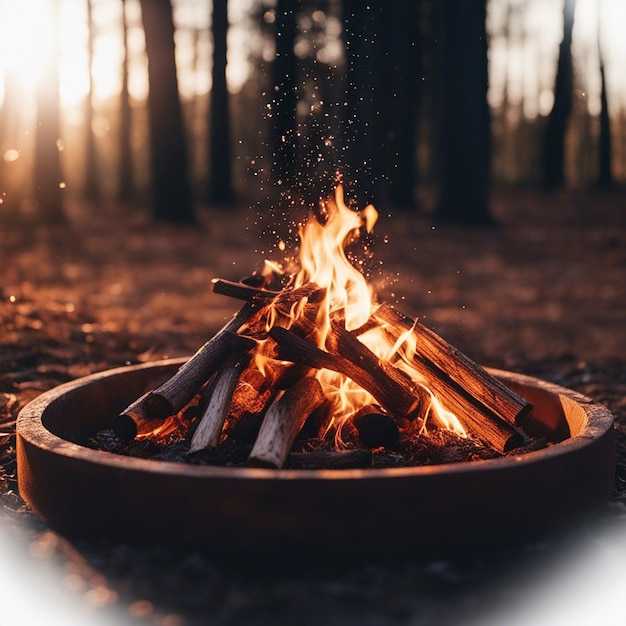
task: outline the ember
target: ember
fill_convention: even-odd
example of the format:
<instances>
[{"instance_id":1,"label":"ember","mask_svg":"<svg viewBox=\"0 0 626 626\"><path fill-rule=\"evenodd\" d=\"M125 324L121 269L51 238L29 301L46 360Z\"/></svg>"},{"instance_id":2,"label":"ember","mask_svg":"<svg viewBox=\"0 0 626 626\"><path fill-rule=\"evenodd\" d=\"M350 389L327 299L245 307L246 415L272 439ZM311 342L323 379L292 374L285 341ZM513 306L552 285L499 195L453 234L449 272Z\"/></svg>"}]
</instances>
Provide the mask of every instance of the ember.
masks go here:
<instances>
[{"instance_id":1,"label":"ember","mask_svg":"<svg viewBox=\"0 0 626 626\"><path fill-rule=\"evenodd\" d=\"M167 458L163 443L177 444L169 459L192 462L270 467L381 467L485 459L537 444L523 430L533 406L425 326L378 302L365 278L348 260L345 247L373 228L377 215L372 205L359 212L347 208L340 184L334 196L321 204L321 210L300 228L300 249L296 268L291 273L285 264L269 263L250 279L237 283L219 279L213 281L214 292L246 301L238 313L169 379L130 404L111 424L119 443L108 446L117 452ZM89 445L102 445L107 436L100 434Z\"/></svg>"}]
</instances>

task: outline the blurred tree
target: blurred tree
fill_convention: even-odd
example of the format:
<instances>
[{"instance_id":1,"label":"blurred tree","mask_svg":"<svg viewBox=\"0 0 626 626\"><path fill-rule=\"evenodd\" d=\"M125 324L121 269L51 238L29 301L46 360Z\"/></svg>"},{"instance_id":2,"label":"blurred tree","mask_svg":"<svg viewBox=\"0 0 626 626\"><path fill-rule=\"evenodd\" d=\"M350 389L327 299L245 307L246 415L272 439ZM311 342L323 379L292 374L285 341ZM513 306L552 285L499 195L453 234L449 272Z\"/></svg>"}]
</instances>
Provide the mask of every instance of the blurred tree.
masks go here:
<instances>
[{"instance_id":1,"label":"blurred tree","mask_svg":"<svg viewBox=\"0 0 626 626\"><path fill-rule=\"evenodd\" d=\"M601 33L600 9L598 9L598 45L599 63L601 86L601 102L600 123L599 146L599 162L598 185L605 187L611 187L614 183L612 168L612 145L611 128L608 102L604 58Z\"/></svg>"},{"instance_id":2,"label":"blurred tree","mask_svg":"<svg viewBox=\"0 0 626 626\"><path fill-rule=\"evenodd\" d=\"M148 108L150 143L150 161L153 213L154 219L192 224L195 220L189 175L187 144L181 103L179 95L175 55L173 11L170 0L140 0L148 63L148 75L149 83Z\"/></svg>"},{"instance_id":3,"label":"blurred tree","mask_svg":"<svg viewBox=\"0 0 626 626\"><path fill-rule=\"evenodd\" d=\"M226 205L232 204L234 197L232 185L231 140L231 129L226 71L227 59L228 6L227 0L213 0L212 20L213 52L212 79L209 130L209 154L210 178L209 200L215 203Z\"/></svg>"},{"instance_id":4,"label":"blurred tree","mask_svg":"<svg viewBox=\"0 0 626 626\"><path fill-rule=\"evenodd\" d=\"M549 189L556 189L564 184L565 176L564 171L565 137L569 118L572 110L573 100L573 73L571 49L576 0L563 0L563 37L560 44L558 62L554 90L554 103L548 118L544 143L544 184Z\"/></svg>"},{"instance_id":5,"label":"blurred tree","mask_svg":"<svg viewBox=\"0 0 626 626\"><path fill-rule=\"evenodd\" d=\"M486 0L440 0L436 5L437 53L437 116L438 196L436 210L437 217L442 220L470 225L489 225L494 223L489 208L490 149L490 115L487 99L488 75L486 26Z\"/></svg>"},{"instance_id":6,"label":"blurred tree","mask_svg":"<svg viewBox=\"0 0 626 626\"><path fill-rule=\"evenodd\" d=\"M92 14L93 5L92 0L86 0L87 14L87 27L88 31L87 44L88 90L84 105L85 119L84 129L85 135L85 164L86 170L85 174L84 195L87 200L96 201L100 200L100 188L98 170L98 165L95 141L95 137L93 129L94 95L93 64L93 60L95 29Z\"/></svg>"},{"instance_id":7,"label":"blurred tree","mask_svg":"<svg viewBox=\"0 0 626 626\"><path fill-rule=\"evenodd\" d=\"M384 149L383 172L385 179L386 194L393 206L406 208L415 208L415 195L417 147L416 137L419 108L419 92L418 88L421 64L419 38L420 19L419 15L420 3L413 0L395 0L386 5L382 12L383 42L383 58L381 64L380 96L378 100L381 104Z\"/></svg>"},{"instance_id":8,"label":"blurred tree","mask_svg":"<svg viewBox=\"0 0 626 626\"><path fill-rule=\"evenodd\" d=\"M17 106L17 91L14 73L7 69L4 73L3 80L3 90L4 96L0 113L0 214L3 218L8 216L12 218L16 217L21 197L15 192L23 186L16 186L14 167L17 159L5 158L6 152L15 140L14 133L16 126L13 120Z\"/></svg>"},{"instance_id":9,"label":"blurred tree","mask_svg":"<svg viewBox=\"0 0 626 626\"><path fill-rule=\"evenodd\" d=\"M420 3L413 0L394 0L389 4L380 0L364 3L357 0L344 0L342 4L346 61L346 161L347 187L354 186L358 204L387 201L397 207L410 208L415 206L414 194L417 152L416 137L418 113L418 85L420 68L419 25Z\"/></svg>"},{"instance_id":10,"label":"blurred tree","mask_svg":"<svg viewBox=\"0 0 626 626\"><path fill-rule=\"evenodd\" d=\"M128 29L126 13L126 0L121 0L122 6L122 16L121 21L123 45L122 76L122 83L120 97L119 155L118 170L118 198L123 201L128 201L132 199L134 192L134 178L131 142L131 112L129 92L129 62Z\"/></svg>"},{"instance_id":11,"label":"blurred tree","mask_svg":"<svg viewBox=\"0 0 626 626\"><path fill-rule=\"evenodd\" d=\"M300 166L295 186L299 203L315 210L319 205L319 199L329 197L336 186L341 149L340 140L344 105L343 68L338 65L338 46L341 42L341 34L336 27L340 24L340 8L337 0L307 0L302 2L298 20L299 28L295 44L299 78L297 88L298 108L297 123L297 159Z\"/></svg>"},{"instance_id":12,"label":"blurred tree","mask_svg":"<svg viewBox=\"0 0 626 626\"><path fill-rule=\"evenodd\" d=\"M272 131L271 136L274 169L273 174L274 181L285 189L291 189L296 183L298 143L297 120L297 89L298 65L294 50L297 31L297 15L300 9L301 1L277 0L275 11L275 44L276 52L272 67L271 120Z\"/></svg>"},{"instance_id":13,"label":"blurred tree","mask_svg":"<svg viewBox=\"0 0 626 626\"><path fill-rule=\"evenodd\" d=\"M382 29L384 13L382 0L363 3L359 0L342 0L342 19L344 27L344 40L346 63L346 110L344 123L345 161L343 167L347 191L360 207L370 202L377 203L381 200L381 174L383 167L382 148L384 131L380 113L382 63L384 55Z\"/></svg>"},{"instance_id":14,"label":"blurred tree","mask_svg":"<svg viewBox=\"0 0 626 626\"><path fill-rule=\"evenodd\" d=\"M62 183L62 172L59 150L60 146L59 91L59 60L60 0L55 0L49 4L50 16L49 24L50 48L44 56L45 64L37 88L36 98L37 102L37 127L35 135L34 172L34 198L37 206L38 216L41 221L50 224L65 223Z\"/></svg>"}]
</instances>

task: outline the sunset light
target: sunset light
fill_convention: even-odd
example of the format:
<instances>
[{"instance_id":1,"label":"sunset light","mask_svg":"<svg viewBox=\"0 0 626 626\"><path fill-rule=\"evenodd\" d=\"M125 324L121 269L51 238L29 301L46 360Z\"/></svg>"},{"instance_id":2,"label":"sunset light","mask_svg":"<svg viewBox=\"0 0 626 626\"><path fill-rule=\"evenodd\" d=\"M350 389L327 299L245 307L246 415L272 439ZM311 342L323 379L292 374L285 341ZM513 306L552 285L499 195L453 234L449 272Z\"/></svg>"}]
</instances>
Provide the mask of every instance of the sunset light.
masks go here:
<instances>
[{"instance_id":1,"label":"sunset light","mask_svg":"<svg viewBox=\"0 0 626 626\"><path fill-rule=\"evenodd\" d=\"M488 3L492 51L490 58L491 86L490 101L496 105L500 101L505 79L509 83L508 96L514 100L524 97L524 110L528 116L547 115L551 101L549 95L553 79L554 63L538 63L537 59L557 55L560 38L561 0L530 1L526 4L518 2L521 17L516 23L508 49L503 48L502 32L507 3L503 0L492 0ZM619 73L626 57L626 45L618 27L626 16L626 6L618 0L578 0L574 31L574 54L578 57L583 81L589 85L585 96L593 113L598 114L599 87L593 70L597 61L598 25L600 25L610 90L622 109L626 100L626 88ZM51 37L50 24L53 0L0 0L0 69L6 80L16 80L25 91L32 92L40 75ZM87 59L88 36L86 3L64 0L58 0L60 9L60 95L65 107L77 106L87 94L89 82ZM93 69L95 96L102 100L116 96L121 88L120 70L123 52L121 29L122 2L108 0L92 2L95 37ZM173 3L175 19L182 29L177 36L177 53L181 91L187 97L206 92L210 87L208 59L194 59L193 28L208 28L209 4L206 0L179 0ZM228 76L231 90L239 90L248 78L250 69L246 54L252 40L245 28L246 15L253 9L253 0L230 1L232 49L229 53ZM126 11L129 27L129 47L131 55L131 93L138 98L146 97L146 84L143 34L140 27L141 16L139 0L126 0ZM201 48L210 54L210 41L200 39ZM508 65L505 75L503 63Z\"/></svg>"},{"instance_id":2,"label":"sunset light","mask_svg":"<svg viewBox=\"0 0 626 626\"><path fill-rule=\"evenodd\" d=\"M9 0L2 0L0 7L0 57L3 73L8 75L8 79L16 81L24 88L30 90L34 89L39 79L43 68L45 56L50 46L50 33L48 25L51 19L49 3L38 0L21 0L17 2Z\"/></svg>"},{"instance_id":3,"label":"sunset light","mask_svg":"<svg viewBox=\"0 0 626 626\"><path fill-rule=\"evenodd\" d=\"M0 0L0 102L5 130L0 137L0 153L5 163L12 163L9 184L22 189L32 161L38 82L51 71L44 66L58 60L58 86L61 133L64 147L63 164L71 191L83 176L84 123L90 115L89 124L96 141L100 167L107 171L107 189L115 184L109 173L118 148L119 113L122 101L123 67L127 68L127 92L130 109L138 112L129 134L139 169L144 165L147 146L145 115L149 90L148 67L140 0ZM552 109L559 46L563 35L563 0L487 0L486 22L488 45L488 102L492 114L490 130L505 153L493 160L494 176L506 181L537 176L536 159L527 159L524 166L512 162L517 133L535 143ZM619 28L626 18L626 4L620 0L577 0L571 50L574 72L574 124L581 128L596 124L601 112L600 51L604 62L605 85L612 127L621 128L626 108L626 83L621 72L626 60L626 44ZM268 0L228 0L226 87L238 116L239 132L262 139L258 129L259 119L241 114L261 100L268 106L268 81L272 79L271 61L277 48L274 39L276 5ZM342 38L344 34L337 3L328 3L328 7L300 15L293 52L304 64L297 86L299 118L322 111L331 124L343 124L345 99L336 93L347 59ZM189 130L199 145L191 150L201 154L213 90L212 0L172 0L177 85ZM587 164L585 173L575 172L574 161L587 163L585 155L592 154L582 142L569 144L574 152L568 158L568 180L584 184L596 175L592 165ZM259 173L269 171L254 152L242 147L236 158L241 180L250 166ZM620 142L613 142L613 170L617 180L626 177L626 151ZM406 69L403 81L420 80L421 98L429 99L433 83ZM430 46L427 36L419 41L424 50ZM203 156L194 167L199 171L205 166ZM387 106L391 98L381 98L377 106ZM423 28L435 17L425 15ZM418 141L430 142L426 132ZM266 108L267 122L274 115ZM137 174L145 181L145 168ZM589 141L596 141L592 130Z\"/></svg>"}]
</instances>

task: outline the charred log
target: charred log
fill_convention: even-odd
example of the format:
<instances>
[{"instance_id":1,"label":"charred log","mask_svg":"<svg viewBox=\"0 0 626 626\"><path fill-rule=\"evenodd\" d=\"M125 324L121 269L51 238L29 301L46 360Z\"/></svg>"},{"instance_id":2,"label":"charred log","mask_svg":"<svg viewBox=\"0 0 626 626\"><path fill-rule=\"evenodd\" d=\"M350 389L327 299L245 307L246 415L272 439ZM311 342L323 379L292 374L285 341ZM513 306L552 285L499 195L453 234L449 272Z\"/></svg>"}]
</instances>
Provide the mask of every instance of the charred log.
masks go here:
<instances>
[{"instance_id":1,"label":"charred log","mask_svg":"<svg viewBox=\"0 0 626 626\"><path fill-rule=\"evenodd\" d=\"M418 389L398 370L380 360L364 345L346 331L339 331L340 335L349 335L355 341L340 341L344 350L339 354L332 354L318 348L295 333L279 327L270 330L270 335L279 345L278 358L299 363L319 369L324 368L339 372L351 379L366 390L384 407L393 415L402 418L414 419L421 416L426 404L423 392Z\"/></svg>"}]
</instances>

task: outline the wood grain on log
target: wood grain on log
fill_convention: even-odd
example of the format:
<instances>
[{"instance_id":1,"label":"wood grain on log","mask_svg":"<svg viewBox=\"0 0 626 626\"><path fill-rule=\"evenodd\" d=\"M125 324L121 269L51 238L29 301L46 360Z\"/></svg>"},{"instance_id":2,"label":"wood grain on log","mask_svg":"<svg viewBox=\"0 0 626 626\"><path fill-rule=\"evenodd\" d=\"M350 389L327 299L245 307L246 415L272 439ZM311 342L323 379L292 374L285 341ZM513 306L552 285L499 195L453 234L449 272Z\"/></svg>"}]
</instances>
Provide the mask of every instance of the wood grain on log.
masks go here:
<instances>
[{"instance_id":1,"label":"wood grain on log","mask_svg":"<svg viewBox=\"0 0 626 626\"><path fill-rule=\"evenodd\" d=\"M308 298L311 302L318 302L325 297L326 290L314 283L310 283L298 288L287 288L280 291L273 291L262 288L253 287L244 283L231 281L219 278L214 278L212 282L214 294L215 293L241 300L252 301L256 299L265 300L274 300L278 303L288 304L296 302L304 297Z\"/></svg>"},{"instance_id":2,"label":"wood grain on log","mask_svg":"<svg viewBox=\"0 0 626 626\"><path fill-rule=\"evenodd\" d=\"M174 376L151 392L146 399L147 409L157 417L165 417L182 409L193 397L198 390L221 365L226 358L234 351L239 353L256 347L256 342L250 338L239 335L234 332L256 310L256 306L247 303L238 314L213 337L202 346L177 372Z\"/></svg>"},{"instance_id":3,"label":"wood grain on log","mask_svg":"<svg viewBox=\"0 0 626 626\"><path fill-rule=\"evenodd\" d=\"M240 282L229 281L224 279L217 278L212 280L212 285L214 293L231 297L240 300L251 301L256 298L267 299L271 299L277 296L280 292L273 291L258 287L256 287Z\"/></svg>"},{"instance_id":4,"label":"wood grain on log","mask_svg":"<svg viewBox=\"0 0 626 626\"><path fill-rule=\"evenodd\" d=\"M226 418L229 412L234 391L240 376L251 360L251 355L247 353L242 355L236 354L231 355L225 362L218 373L210 398L192 438L189 452L192 453L204 448L216 446L219 442Z\"/></svg>"},{"instance_id":5,"label":"wood grain on log","mask_svg":"<svg viewBox=\"0 0 626 626\"><path fill-rule=\"evenodd\" d=\"M281 468L284 464L287 457L297 436L309 415L324 401L324 394L320 383L312 376L304 377L281 395L269 408L264 418L256 440L248 459L248 465L256 467Z\"/></svg>"},{"instance_id":6,"label":"wood grain on log","mask_svg":"<svg viewBox=\"0 0 626 626\"><path fill-rule=\"evenodd\" d=\"M299 452L293 452L288 456L285 467L291 469L357 469L370 468L372 464L372 454L370 450L366 450L362 448L357 449L332 451L326 450Z\"/></svg>"},{"instance_id":7,"label":"wood grain on log","mask_svg":"<svg viewBox=\"0 0 626 626\"><path fill-rule=\"evenodd\" d=\"M414 364L421 367L425 374L430 374L429 379L434 374L440 385L448 385L454 388L456 393L472 398L474 403L479 403L496 416L514 425L522 425L530 418L532 411L532 404L509 388L456 348L447 342L442 337L419 322L414 321L387 305L381 305L374 314L375 318L388 325L388 329L397 337L406 330L412 329L416 339Z\"/></svg>"},{"instance_id":8,"label":"wood grain on log","mask_svg":"<svg viewBox=\"0 0 626 626\"><path fill-rule=\"evenodd\" d=\"M269 335L279 344L278 358L299 363L320 369L324 368L336 371L346 376L367 391L388 411L395 417L413 419L422 416L426 398L423 390L415 386L401 371L382 361L363 344L339 326L333 326L331 332L342 337L333 344L342 348L342 353L332 353L320 349L293 332L282 328L273 328ZM344 335L348 336L353 340L347 340Z\"/></svg>"},{"instance_id":9,"label":"wood grain on log","mask_svg":"<svg viewBox=\"0 0 626 626\"><path fill-rule=\"evenodd\" d=\"M163 420L183 409L217 369L232 350L237 349L241 352L256 345L253 340L234 334L256 311L258 306L253 303L246 303L224 326L218 333L209 340L165 382L133 402L114 419L114 425L125 438L135 438L137 431L137 423L141 420ZM135 423L135 434L133 435L131 422Z\"/></svg>"},{"instance_id":10,"label":"wood grain on log","mask_svg":"<svg viewBox=\"0 0 626 626\"><path fill-rule=\"evenodd\" d=\"M522 426L529 418L532 412L532 404L517 394L434 332L423 325L410 319L387 305L381 305L374 315L395 339L407 330L411 330L415 337L415 354L410 363L426 380L428 386L445 408L455 414L463 425L500 452L506 452L527 442L528 438L518 426Z\"/></svg>"}]
</instances>

